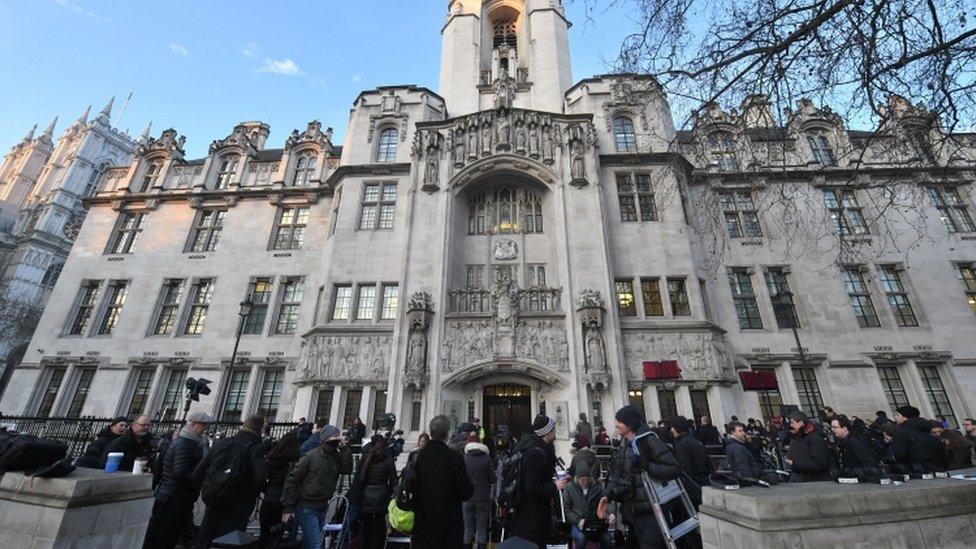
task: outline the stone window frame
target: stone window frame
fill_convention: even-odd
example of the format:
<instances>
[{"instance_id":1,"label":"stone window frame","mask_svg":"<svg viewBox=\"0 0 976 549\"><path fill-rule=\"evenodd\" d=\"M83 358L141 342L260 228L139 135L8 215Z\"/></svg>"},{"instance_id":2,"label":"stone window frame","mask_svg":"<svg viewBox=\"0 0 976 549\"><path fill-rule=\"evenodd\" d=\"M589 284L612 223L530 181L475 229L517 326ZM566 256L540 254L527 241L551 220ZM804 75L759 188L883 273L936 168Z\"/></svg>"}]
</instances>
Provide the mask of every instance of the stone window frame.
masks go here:
<instances>
[{"instance_id":1,"label":"stone window frame","mask_svg":"<svg viewBox=\"0 0 976 549\"><path fill-rule=\"evenodd\" d=\"M174 396L173 403L175 403L174 414L168 419L174 419L179 416L179 412L183 403L183 389L186 380L189 374L189 367L185 366L170 366L163 369L165 381L161 378L158 389L159 409L164 419L167 418L166 409L171 397ZM174 376L178 376L179 381L175 382Z\"/></svg>"},{"instance_id":2,"label":"stone window frame","mask_svg":"<svg viewBox=\"0 0 976 549\"><path fill-rule=\"evenodd\" d=\"M270 421L275 421L280 413L282 405L282 398L284 393L286 373L286 368L281 365L258 368L258 382L255 386L256 392L250 399L253 403L254 408L253 412L261 415ZM273 403L274 414L267 413ZM270 392L267 393L269 380L271 384Z\"/></svg>"},{"instance_id":3,"label":"stone window frame","mask_svg":"<svg viewBox=\"0 0 976 549\"><path fill-rule=\"evenodd\" d=\"M671 317L692 317L693 313L687 280L687 277L670 276L666 278L666 287L671 307ZM676 293L671 285L676 282L681 284L680 291ZM679 309L676 305L682 305L683 307Z\"/></svg>"},{"instance_id":4,"label":"stone window frame","mask_svg":"<svg viewBox=\"0 0 976 549\"><path fill-rule=\"evenodd\" d=\"M748 238L763 238L765 233L759 216L756 197L752 189L738 189L730 188L718 191L719 206L722 211L725 228L729 238L737 239ZM734 234L730 222L733 218L739 234ZM749 234L748 227L753 227L758 230L758 234ZM743 199L743 194L748 198L748 204ZM742 207L747 205L752 207Z\"/></svg>"},{"instance_id":5,"label":"stone window frame","mask_svg":"<svg viewBox=\"0 0 976 549\"><path fill-rule=\"evenodd\" d=\"M795 324L796 329L800 329L804 326L800 319L800 313L796 297L795 285L791 279L792 271L788 265L769 265L763 267L763 282L772 306L773 314L778 329L791 329L790 323ZM776 305L776 301L782 292L787 292L791 294L788 300L792 311L792 318L782 317Z\"/></svg>"},{"instance_id":6,"label":"stone window frame","mask_svg":"<svg viewBox=\"0 0 976 549\"><path fill-rule=\"evenodd\" d=\"M140 210L120 212L106 245L103 255L128 255L133 253L133 249L138 243L145 228L146 222L149 212Z\"/></svg>"},{"instance_id":7,"label":"stone window frame","mask_svg":"<svg viewBox=\"0 0 976 549\"><path fill-rule=\"evenodd\" d=\"M940 218L950 234L966 234L976 232L976 225L969 211L969 200L957 187L928 185L927 189L929 197L934 207L938 210Z\"/></svg>"},{"instance_id":8,"label":"stone window frame","mask_svg":"<svg viewBox=\"0 0 976 549\"><path fill-rule=\"evenodd\" d=\"M753 279L754 269L750 267L728 267L727 272L730 290L737 319L739 330L764 330L764 324L758 302L758 294ZM745 291L744 282L748 283L749 291Z\"/></svg>"},{"instance_id":9,"label":"stone window frame","mask_svg":"<svg viewBox=\"0 0 976 549\"><path fill-rule=\"evenodd\" d=\"M102 294L96 321L91 327L91 337L111 337L118 326L118 322L132 284L130 279L112 279L107 282L105 290Z\"/></svg>"},{"instance_id":10,"label":"stone window frame","mask_svg":"<svg viewBox=\"0 0 976 549\"><path fill-rule=\"evenodd\" d=\"M797 403L801 408L805 412L812 417L816 417L819 411L824 405L824 401L823 392L818 374L819 365L809 363L802 365L798 363L790 363L789 371L792 376L797 395ZM808 406L803 406L805 400ZM806 374L810 374L808 378ZM812 409L805 409L808 407Z\"/></svg>"},{"instance_id":11,"label":"stone window frame","mask_svg":"<svg viewBox=\"0 0 976 549\"><path fill-rule=\"evenodd\" d=\"M379 231L391 230L395 228L397 197L397 181L384 180L382 181L364 181L360 201L359 215L356 230L361 231ZM371 193L371 189L376 189L375 195ZM372 211L372 215L367 217L368 211ZM392 188L392 199L389 193Z\"/></svg>"},{"instance_id":12,"label":"stone window frame","mask_svg":"<svg viewBox=\"0 0 976 549\"><path fill-rule=\"evenodd\" d=\"M912 302L913 298L910 286L904 275L904 269L900 264L892 263L877 264L877 283L886 300L889 309L898 327L921 327L921 320L916 307Z\"/></svg>"},{"instance_id":13,"label":"stone window frame","mask_svg":"<svg viewBox=\"0 0 976 549\"><path fill-rule=\"evenodd\" d=\"M265 334L268 324L269 312L276 293L275 287L277 278L273 275L256 275L249 278L245 299L250 300L252 304L251 310L248 316L242 325L242 336L250 336L255 335L259 336ZM260 323L256 323L254 314L256 309L262 309L262 315ZM263 285L264 290L260 292L256 292L259 284ZM257 301L255 298L259 293L262 297L262 301Z\"/></svg>"},{"instance_id":14,"label":"stone window frame","mask_svg":"<svg viewBox=\"0 0 976 549\"><path fill-rule=\"evenodd\" d=\"M61 337L85 337L93 324L93 320L96 316L98 301L101 296L103 280L89 279L83 279L80 284L73 303L62 329ZM82 313L86 313L84 320L78 327Z\"/></svg>"},{"instance_id":15,"label":"stone window frame","mask_svg":"<svg viewBox=\"0 0 976 549\"><path fill-rule=\"evenodd\" d=\"M224 208L202 208L196 214L183 253L206 253L216 251L226 220L228 209ZM197 246L201 241L203 235L202 246Z\"/></svg>"},{"instance_id":16,"label":"stone window frame","mask_svg":"<svg viewBox=\"0 0 976 549\"><path fill-rule=\"evenodd\" d=\"M614 290L615 304L617 312L620 317L638 317L637 309L636 296L634 289L634 278L619 277L614 280ZM625 287L629 286L630 299L629 304L624 304L624 296L628 294Z\"/></svg>"},{"instance_id":17,"label":"stone window frame","mask_svg":"<svg viewBox=\"0 0 976 549\"><path fill-rule=\"evenodd\" d=\"M306 186L313 182L317 168L318 158L318 151L313 148L306 148L296 152L297 158L292 175L292 184L297 187Z\"/></svg>"},{"instance_id":18,"label":"stone window frame","mask_svg":"<svg viewBox=\"0 0 976 549\"><path fill-rule=\"evenodd\" d=\"M302 250L311 215L310 207L306 205L289 205L281 205L277 211L269 245L269 251L293 251ZM287 223L286 221L286 212L293 212Z\"/></svg>"},{"instance_id":19,"label":"stone window frame","mask_svg":"<svg viewBox=\"0 0 976 549\"><path fill-rule=\"evenodd\" d=\"M72 419L80 418L91 391L92 383L97 372L97 366L93 365L76 365L67 373L66 378L67 383L64 387L63 394L59 400L64 402L57 403L55 410L63 409L63 416Z\"/></svg>"},{"instance_id":20,"label":"stone window frame","mask_svg":"<svg viewBox=\"0 0 976 549\"><path fill-rule=\"evenodd\" d=\"M146 193L150 191L155 187L162 177L164 162L161 158L155 158L149 161L142 175L140 185L137 192L140 193Z\"/></svg>"},{"instance_id":21,"label":"stone window frame","mask_svg":"<svg viewBox=\"0 0 976 549\"><path fill-rule=\"evenodd\" d=\"M231 368L224 369L221 385L221 397L218 410L218 421L230 421L234 422L243 421L248 412L249 398L250 387L253 380L253 369L250 364L245 363L242 365L238 364ZM233 411L239 415L235 418L228 420L226 416L232 403L235 407ZM234 401L230 400L233 392Z\"/></svg>"},{"instance_id":22,"label":"stone window frame","mask_svg":"<svg viewBox=\"0 0 976 549\"><path fill-rule=\"evenodd\" d=\"M614 178L621 223L635 223L657 222L661 221L656 202L652 175L649 171L618 171L614 173ZM628 212L632 212L632 215L625 215L625 209L624 205L628 200L633 208L628 208ZM646 190L641 190L641 183L646 183Z\"/></svg>"},{"instance_id":23,"label":"stone window frame","mask_svg":"<svg viewBox=\"0 0 976 549\"><path fill-rule=\"evenodd\" d=\"M822 187L824 205L834 222L840 236L844 237L853 236L863 236L871 234L870 229L857 196L856 189L845 187Z\"/></svg>"},{"instance_id":24,"label":"stone window frame","mask_svg":"<svg viewBox=\"0 0 976 549\"><path fill-rule=\"evenodd\" d=\"M922 396L931 408L934 415L942 415L949 422L950 428L957 429L959 425L959 415L957 411L957 407L953 405L953 399L950 389L946 383L946 371L948 367L945 361L935 360L920 360L915 362L915 366L918 373L918 377L921 382L920 391ZM932 383L933 378L938 383L938 387L934 387ZM928 375L934 372L934 376Z\"/></svg>"},{"instance_id":25,"label":"stone window frame","mask_svg":"<svg viewBox=\"0 0 976 549\"><path fill-rule=\"evenodd\" d=\"M664 303L665 301L662 296L661 277L653 276L640 277L640 290L642 305L641 309L643 313L644 318L662 318L666 317L666 313ZM650 288L653 284L653 290Z\"/></svg>"},{"instance_id":26,"label":"stone window frame","mask_svg":"<svg viewBox=\"0 0 976 549\"><path fill-rule=\"evenodd\" d=\"M276 304L273 319L272 335L294 335L298 330L298 325L301 314L301 308L304 300L305 284L305 276L282 276L278 283ZM286 326L282 329L282 320L286 314L294 318L294 322L286 321ZM297 287L297 291L289 296L289 289Z\"/></svg>"},{"instance_id":27,"label":"stone window frame","mask_svg":"<svg viewBox=\"0 0 976 549\"><path fill-rule=\"evenodd\" d=\"M133 364L128 377L122 399L119 404L118 415L133 418L139 415L152 415L151 410L153 398L153 391L158 375L159 368L154 364L147 365ZM141 391L142 374L148 374L148 384L144 386L144 393L142 397L142 405L137 409L133 409L136 397Z\"/></svg>"},{"instance_id":28,"label":"stone window frame","mask_svg":"<svg viewBox=\"0 0 976 549\"><path fill-rule=\"evenodd\" d=\"M214 178L213 190L227 190L234 183L234 179L240 169L242 162L242 155L236 152L229 152L220 156L216 159L217 171Z\"/></svg>"},{"instance_id":29,"label":"stone window frame","mask_svg":"<svg viewBox=\"0 0 976 549\"><path fill-rule=\"evenodd\" d=\"M55 417L57 412L60 396L63 392L69 368L69 364L45 364L36 384L34 394L28 404L26 415L40 417ZM56 385L52 388L52 382L57 379Z\"/></svg>"},{"instance_id":30,"label":"stone window frame","mask_svg":"<svg viewBox=\"0 0 976 549\"><path fill-rule=\"evenodd\" d=\"M955 262L954 265L957 277L962 283L965 296L971 312L976 316L976 262Z\"/></svg>"},{"instance_id":31,"label":"stone window frame","mask_svg":"<svg viewBox=\"0 0 976 549\"><path fill-rule=\"evenodd\" d=\"M380 305L380 321L395 321L399 313L400 305L400 292L398 283L381 283ZM387 290L394 290L394 296L387 296ZM392 300L392 306L387 305Z\"/></svg>"},{"instance_id":32,"label":"stone window frame","mask_svg":"<svg viewBox=\"0 0 976 549\"><path fill-rule=\"evenodd\" d=\"M177 333L178 337L199 337L203 335L213 301L213 295L216 289L217 277L209 276L205 277L194 277L186 297L187 301L183 309L183 314ZM199 324L199 332L189 332L196 308L203 308L203 320ZM209 283L209 294L208 299L204 302L197 302L204 283Z\"/></svg>"},{"instance_id":33,"label":"stone window frame","mask_svg":"<svg viewBox=\"0 0 976 549\"><path fill-rule=\"evenodd\" d=\"M331 322L340 322L342 321L349 322L353 313L353 300L355 288L355 284L351 283L335 283L332 288L328 319ZM339 307L339 294L341 290L348 290L349 294L343 298L345 303L341 309ZM346 311L343 316L336 316L340 310Z\"/></svg>"},{"instance_id":34,"label":"stone window frame","mask_svg":"<svg viewBox=\"0 0 976 549\"><path fill-rule=\"evenodd\" d=\"M715 167L719 172L726 173L739 172L740 166L736 144L736 137L733 132L727 129L717 129L708 133L705 137L704 142L709 160L709 164Z\"/></svg>"},{"instance_id":35,"label":"stone window frame","mask_svg":"<svg viewBox=\"0 0 976 549\"><path fill-rule=\"evenodd\" d=\"M816 130L809 130L804 133L805 140L811 154L812 161L824 167L834 167L838 166L837 157L830 139L824 131Z\"/></svg>"},{"instance_id":36,"label":"stone window frame","mask_svg":"<svg viewBox=\"0 0 976 549\"><path fill-rule=\"evenodd\" d=\"M386 124L376 129L377 137L377 143L374 155L375 162L380 163L396 163L399 150L400 134L401 130L397 126ZM387 138L392 135L392 139Z\"/></svg>"},{"instance_id":37,"label":"stone window frame","mask_svg":"<svg viewBox=\"0 0 976 549\"><path fill-rule=\"evenodd\" d=\"M628 112L618 112L613 115L611 122L612 134L614 143L615 151L619 153L634 153L638 152L638 146L636 130L636 126L633 116Z\"/></svg>"},{"instance_id":38,"label":"stone window frame","mask_svg":"<svg viewBox=\"0 0 976 549\"><path fill-rule=\"evenodd\" d=\"M842 284L848 297L854 314L860 328L878 328L882 327L881 317L878 313L871 290L872 286L867 279L868 269L863 265L846 265L841 267ZM872 316L858 314L859 309L865 310L865 304L869 306ZM854 305L857 298L858 305ZM874 324L869 321L873 318Z\"/></svg>"},{"instance_id":39,"label":"stone window frame","mask_svg":"<svg viewBox=\"0 0 976 549\"><path fill-rule=\"evenodd\" d=\"M145 337L170 337L174 336L179 325L181 309L186 295L186 278L164 278L160 288L147 331ZM163 319L163 310L172 310L169 329L165 332L159 333L160 324ZM175 285L177 288L174 300L168 299L171 295L169 290Z\"/></svg>"},{"instance_id":40,"label":"stone window frame","mask_svg":"<svg viewBox=\"0 0 976 549\"><path fill-rule=\"evenodd\" d=\"M880 363L875 366L877 372L884 396L892 413L898 407L910 404L909 393L905 378L902 374L902 364L894 363ZM892 387L892 381L896 381L900 388L899 390ZM892 370L895 376L890 376ZM900 393L900 399L897 393Z\"/></svg>"},{"instance_id":41,"label":"stone window frame","mask_svg":"<svg viewBox=\"0 0 976 549\"><path fill-rule=\"evenodd\" d=\"M376 320L378 304L378 288L377 284L361 283L356 285L351 311L351 321L358 322L370 322ZM373 294L368 298L372 301L365 308L363 307L364 291ZM365 312L370 316L361 316Z\"/></svg>"}]
</instances>

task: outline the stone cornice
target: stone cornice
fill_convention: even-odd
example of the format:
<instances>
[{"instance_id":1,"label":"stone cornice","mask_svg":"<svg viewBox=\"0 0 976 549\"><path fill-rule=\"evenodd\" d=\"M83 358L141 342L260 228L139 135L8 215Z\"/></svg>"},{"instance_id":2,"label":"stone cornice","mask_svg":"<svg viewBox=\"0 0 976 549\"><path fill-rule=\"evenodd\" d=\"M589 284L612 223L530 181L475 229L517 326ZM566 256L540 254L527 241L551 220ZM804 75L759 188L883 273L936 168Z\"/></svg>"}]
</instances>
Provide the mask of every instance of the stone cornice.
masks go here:
<instances>
[{"instance_id":1,"label":"stone cornice","mask_svg":"<svg viewBox=\"0 0 976 549\"><path fill-rule=\"evenodd\" d=\"M411 163L382 163L378 164L344 165L336 169L328 178L325 183L326 188L334 189L345 177L354 176L374 176L378 177L408 175L411 169Z\"/></svg>"},{"instance_id":2,"label":"stone cornice","mask_svg":"<svg viewBox=\"0 0 976 549\"><path fill-rule=\"evenodd\" d=\"M917 180L920 174L927 176L924 182L945 182L949 180L960 183L967 183L976 178L976 166L947 167L943 166L886 166L882 167L870 166L847 168L810 169L805 167L793 166L780 169L759 170L732 172L712 172L695 169L692 173L694 184L714 184L765 181L808 181L825 183L831 181L868 182L872 179L892 179Z\"/></svg>"},{"instance_id":3,"label":"stone cornice","mask_svg":"<svg viewBox=\"0 0 976 549\"><path fill-rule=\"evenodd\" d=\"M85 199L83 203L86 208L96 205L107 205L124 209L128 205L136 204L145 205L150 201L156 204L164 202L200 202L223 201L226 205L231 206L241 199L270 199L274 202L281 202L286 201L291 197L308 197L332 196L335 190L327 181L326 185L273 188L269 186L258 188L246 188L196 192L189 189L168 190L160 192L144 193L113 194L107 193Z\"/></svg>"}]
</instances>

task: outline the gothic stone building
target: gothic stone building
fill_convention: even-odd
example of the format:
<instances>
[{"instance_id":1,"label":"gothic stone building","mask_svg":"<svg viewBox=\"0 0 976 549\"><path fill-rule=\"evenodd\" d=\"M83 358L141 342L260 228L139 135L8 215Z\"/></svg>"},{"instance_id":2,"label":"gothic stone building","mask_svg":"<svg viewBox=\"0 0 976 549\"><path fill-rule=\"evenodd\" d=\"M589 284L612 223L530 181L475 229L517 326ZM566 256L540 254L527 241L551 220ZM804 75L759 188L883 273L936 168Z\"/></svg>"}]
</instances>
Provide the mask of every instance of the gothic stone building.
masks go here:
<instances>
[{"instance_id":1,"label":"gothic stone building","mask_svg":"<svg viewBox=\"0 0 976 549\"><path fill-rule=\"evenodd\" d=\"M33 341L0 403L3 414L57 415L178 414L187 376L209 378L214 390L197 405L230 421L255 411L283 420L317 416L345 426L357 415L368 423L384 410L396 413L405 432L417 434L436 413L522 430L541 409L556 418L560 444L567 445L575 416L582 412L608 422L616 408L629 402L642 406L648 418L710 414L716 422L762 414L758 393L743 391L739 372L772 369L780 385L762 399L811 410L822 403L864 418L907 402L956 422L976 408L976 346L966 334L976 329L976 228L969 214L976 153L971 135L945 135L925 111L893 98L886 128L872 134L849 130L830 110L802 102L785 127L775 126L763 98L752 98L735 113L707 106L689 131L676 132L667 100L651 77L610 74L573 83L564 10L557 0L452 0L444 25L440 91L397 85L362 92L355 100L342 147L317 121L289 134L282 148L266 148L270 127L244 121L200 159L184 159L183 138L171 129L137 148L133 163L107 170ZM881 208L875 194L891 198L898 207ZM238 328L242 333L236 362L231 360Z\"/></svg>"}]
</instances>

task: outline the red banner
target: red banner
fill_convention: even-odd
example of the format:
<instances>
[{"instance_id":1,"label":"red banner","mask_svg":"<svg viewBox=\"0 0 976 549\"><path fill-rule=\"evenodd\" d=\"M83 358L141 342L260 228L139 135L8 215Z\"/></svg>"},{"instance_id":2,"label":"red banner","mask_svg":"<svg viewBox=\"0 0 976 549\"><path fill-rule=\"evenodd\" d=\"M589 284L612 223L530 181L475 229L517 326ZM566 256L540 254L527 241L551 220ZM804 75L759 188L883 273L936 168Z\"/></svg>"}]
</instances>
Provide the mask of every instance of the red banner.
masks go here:
<instances>
[{"instance_id":1,"label":"red banner","mask_svg":"<svg viewBox=\"0 0 976 549\"><path fill-rule=\"evenodd\" d=\"M678 361L670 360L668 361L649 361L643 362L644 380L662 380L681 379L681 370Z\"/></svg>"},{"instance_id":2,"label":"red banner","mask_svg":"<svg viewBox=\"0 0 976 549\"><path fill-rule=\"evenodd\" d=\"M739 375L744 391L778 390L778 383L775 372L771 371L741 371Z\"/></svg>"}]
</instances>

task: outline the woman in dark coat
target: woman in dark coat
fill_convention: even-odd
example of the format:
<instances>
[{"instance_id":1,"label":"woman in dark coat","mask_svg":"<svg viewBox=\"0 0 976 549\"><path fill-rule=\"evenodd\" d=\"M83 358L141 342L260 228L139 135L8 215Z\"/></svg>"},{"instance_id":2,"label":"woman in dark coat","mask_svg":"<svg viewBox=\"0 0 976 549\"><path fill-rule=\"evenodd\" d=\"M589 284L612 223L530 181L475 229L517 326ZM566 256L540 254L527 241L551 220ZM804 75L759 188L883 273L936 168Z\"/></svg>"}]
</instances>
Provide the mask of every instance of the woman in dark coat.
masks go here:
<instances>
[{"instance_id":1,"label":"woman in dark coat","mask_svg":"<svg viewBox=\"0 0 976 549\"><path fill-rule=\"evenodd\" d=\"M271 537L271 528L281 522L283 507L281 502L285 481L290 470L301 457L299 431L296 429L284 435L280 441L271 448L267 455L268 482L264 492L264 496L260 510L260 547L266 547Z\"/></svg>"},{"instance_id":2,"label":"woman in dark coat","mask_svg":"<svg viewBox=\"0 0 976 549\"><path fill-rule=\"evenodd\" d=\"M99 464L99 460L102 454L111 442L123 434L128 427L128 420L124 417L118 417L113 420L111 424L98 433L96 440L87 448L83 455L76 460L75 467L91 468L96 469L100 468Z\"/></svg>"},{"instance_id":3,"label":"woman in dark coat","mask_svg":"<svg viewBox=\"0 0 976 549\"><path fill-rule=\"evenodd\" d=\"M971 454L973 447L973 443L965 438L957 432L951 429L946 429L942 432L941 439L945 446L945 456L946 470L953 471L951 470L965 469L971 467Z\"/></svg>"},{"instance_id":4,"label":"woman in dark coat","mask_svg":"<svg viewBox=\"0 0 976 549\"><path fill-rule=\"evenodd\" d=\"M377 435L372 438L370 453L363 459L362 472L359 478L362 488L362 500L359 518L360 532L360 548L365 549L381 549L385 547L387 529L386 525L387 507L397 482L397 476L394 458L385 438Z\"/></svg>"}]
</instances>

